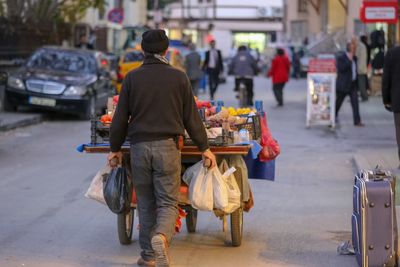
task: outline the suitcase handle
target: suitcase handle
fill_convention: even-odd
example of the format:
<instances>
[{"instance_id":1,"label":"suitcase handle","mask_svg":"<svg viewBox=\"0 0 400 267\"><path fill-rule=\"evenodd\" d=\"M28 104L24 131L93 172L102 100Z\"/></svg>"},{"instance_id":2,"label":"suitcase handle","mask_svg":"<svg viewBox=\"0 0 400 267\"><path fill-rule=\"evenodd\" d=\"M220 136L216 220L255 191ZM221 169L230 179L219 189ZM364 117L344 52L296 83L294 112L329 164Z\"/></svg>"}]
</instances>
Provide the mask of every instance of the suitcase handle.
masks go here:
<instances>
[{"instance_id":1,"label":"suitcase handle","mask_svg":"<svg viewBox=\"0 0 400 267\"><path fill-rule=\"evenodd\" d=\"M377 165L374 170L373 173L373 180L376 181L380 181L387 177L387 173L383 171L379 165Z\"/></svg>"}]
</instances>

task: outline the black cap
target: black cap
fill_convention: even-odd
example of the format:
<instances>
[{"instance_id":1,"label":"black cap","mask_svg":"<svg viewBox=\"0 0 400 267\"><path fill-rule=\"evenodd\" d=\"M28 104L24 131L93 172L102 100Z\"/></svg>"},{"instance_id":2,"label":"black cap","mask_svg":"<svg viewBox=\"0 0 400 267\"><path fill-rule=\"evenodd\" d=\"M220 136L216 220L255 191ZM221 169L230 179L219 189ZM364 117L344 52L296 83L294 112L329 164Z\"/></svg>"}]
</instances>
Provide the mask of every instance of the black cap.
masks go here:
<instances>
[{"instance_id":1,"label":"black cap","mask_svg":"<svg viewBox=\"0 0 400 267\"><path fill-rule=\"evenodd\" d=\"M163 52L167 50L169 45L169 40L164 30L160 30L159 29L155 30L149 30L143 33L142 35L142 39L141 46L143 50L144 51L150 53L159 53Z\"/></svg>"}]
</instances>

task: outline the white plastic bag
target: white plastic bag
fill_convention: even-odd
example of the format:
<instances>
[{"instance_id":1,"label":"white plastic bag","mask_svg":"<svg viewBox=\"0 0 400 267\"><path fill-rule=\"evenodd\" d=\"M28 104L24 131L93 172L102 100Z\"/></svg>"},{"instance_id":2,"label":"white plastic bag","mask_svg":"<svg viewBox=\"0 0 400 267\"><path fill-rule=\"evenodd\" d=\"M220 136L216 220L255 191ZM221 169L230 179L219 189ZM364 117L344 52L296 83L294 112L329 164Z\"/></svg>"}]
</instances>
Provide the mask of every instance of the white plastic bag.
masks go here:
<instances>
[{"instance_id":1,"label":"white plastic bag","mask_svg":"<svg viewBox=\"0 0 400 267\"><path fill-rule=\"evenodd\" d=\"M111 171L111 167L107 165L100 170L98 172L93 179L85 195L87 198L95 200L101 203L106 205L103 192L103 186L104 182L108 175Z\"/></svg>"},{"instance_id":2,"label":"white plastic bag","mask_svg":"<svg viewBox=\"0 0 400 267\"><path fill-rule=\"evenodd\" d=\"M228 199L228 204L226 208L224 210L225 213L231 213L233 212L240 207L241 197L241 193L239 187L233 174L232 175L233 171L232 173L226 176L225 173L223 176L225 180L227 185ZM229 170L234 169L234 170L235 171L234 167ZM229 171L230 170L226 171L229 172Z\"/></svg>"},{"instance_id":3,"label":"white plastic bag","mask_svg":"<svg viewBox=\"0 0 400 267\"><path fill-rule=\"evenodd\" d=\"M203 161L199 161L199 162L193 165L186 169L182 177L183 181L188 185L190 185L192 178L198 175L200 171L204 168L203 163Z\"/></svg>"},{"instance_id":4,"label":"white plastic bag","mask_svg":"<svg viewBox=\"0 0 400 267\"><path fill-rule=\"evenodd\" d=\"M228 206L228 187L226 182L221 173L217 167L214 167L214 168L208 171L208 175L212 176L213 186L214 207L218 209L223 210Z\"/></svg>"},{"instance_id":5,"label":"white plastic bag","mask_svg":"<svg viewBox=\"0 0 400 267\"><path fill-rule=\"evenodd\" d=\"M241 194L240 189L233 174L236 170L234 167L230 168L225 160L223 160L220 165L219 167L221 171L224 171L224 174L222 176L227 185L228 201L228 205L222 210L226 213L231 213L235 211L236 209L240 207L241 198Z\"/></svg>"},{"instance_id":6,"label":"white plastic bag","mask_svg":"<svg viewBox=\"0 0 400 267\"><path fill-rule=\"evenodd\" d=\"M212 211L213 209L213 178L207 168L203 166L203 161L199 162L201 167L198 173L191 179L189 189L189 197L192 207L199 210Z\"/></svg>"}]
</instances>

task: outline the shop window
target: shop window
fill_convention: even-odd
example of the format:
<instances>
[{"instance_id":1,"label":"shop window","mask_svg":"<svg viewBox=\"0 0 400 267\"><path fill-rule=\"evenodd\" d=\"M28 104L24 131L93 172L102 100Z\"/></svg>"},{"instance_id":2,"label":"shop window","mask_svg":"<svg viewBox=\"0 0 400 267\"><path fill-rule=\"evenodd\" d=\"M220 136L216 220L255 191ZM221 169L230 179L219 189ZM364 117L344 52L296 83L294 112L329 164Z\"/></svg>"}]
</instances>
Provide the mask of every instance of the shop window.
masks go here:
<instances>
[{"instance_id":1,"label":"shop window","mask_svg":"<svg viewBox=\"0 0 400 267\"><path fill-rule=\"evenodd\" d=\"M309 12L308 11L308 0L298 0L298 12L305 13Z\"/></svg>"}]
</instances>

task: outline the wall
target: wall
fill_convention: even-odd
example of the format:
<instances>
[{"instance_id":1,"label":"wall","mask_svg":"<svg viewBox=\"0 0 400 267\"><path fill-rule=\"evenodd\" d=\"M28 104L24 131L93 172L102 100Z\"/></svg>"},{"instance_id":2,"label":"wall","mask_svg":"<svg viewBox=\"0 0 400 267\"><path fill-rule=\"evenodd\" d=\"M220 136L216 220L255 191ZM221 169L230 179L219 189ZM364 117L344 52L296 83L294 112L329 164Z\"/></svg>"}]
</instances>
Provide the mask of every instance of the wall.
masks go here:
<instances>
[{"instance_id":1,"label":"wall","mask_svg":"<svg viewBox=\"0 0 400 267\"><path fill-rule=\"evenodd\" d=\"M306 24L309 39L313 39L320 33L322 28L320 15L317 12L312 6L311 4L308 4L307 12L298 12L298 0L286 0L286 17L285 21L286 27L286 39L291 40L293 35L292 32L292 22L300 21L304 21ZM299 40L294 40L297 41Z\"/></svg>"},{"instance_id":2,"label":"wall","mask_svg":"<svg viewBox=\"0 0 400 267\"><path fill-rule=\"evenodd\" d=\"M339 0L328 0L328 33L331 33L345 27L346 25L346 12L344 8L340 3ZM348 0L347 0L347 2L352 2Z\"/></svg>"},{"instance_id":3,"label":"wall","mask_svg":"<svg viewBox=\"0 0 400 267\"><path fill-rule=\"evenodd\" d=\"M356 19L359 20L360 14L360 9L362 2L362 0L350 0L348 6L348 13L346 25L346 36L348 39L352 37L354 34L359 35L366 33L363 31L364 32L355 33L355 26L354 22Z\"/></svg>"},{"instance_id":4,"label":"wall","mask_svg":"<svg viewBox=\"0 0 400 267\"><path fill-rule=\"evenodd\" d=\"M214 30L212 33L216 41L216 45L223 55L223 57L227 57L231 48L233 40L233 35L232 37L231 31L227 30Z\"/></svg>"},{"instance_id":5,"label":"wall","mask_svg":"<svg viewBox=\"0 0 400 267\"><path fill-rule=\"evenodd\" d=\"M129 26L142 25L146 24L147 20L147 0L134 0L136 1L125 0L123 3L124 13L124 17L123 26ZM98 10L92 8L88 10L85 16L81 21L82 22L87 23L94 27L99 24L103 24L107 22L107 16L108 12L114 8L114 0L108 0L107 3L106 10L104 14L104 18L100 18Z\"/></svg>"}]
</instances>

